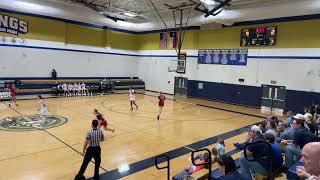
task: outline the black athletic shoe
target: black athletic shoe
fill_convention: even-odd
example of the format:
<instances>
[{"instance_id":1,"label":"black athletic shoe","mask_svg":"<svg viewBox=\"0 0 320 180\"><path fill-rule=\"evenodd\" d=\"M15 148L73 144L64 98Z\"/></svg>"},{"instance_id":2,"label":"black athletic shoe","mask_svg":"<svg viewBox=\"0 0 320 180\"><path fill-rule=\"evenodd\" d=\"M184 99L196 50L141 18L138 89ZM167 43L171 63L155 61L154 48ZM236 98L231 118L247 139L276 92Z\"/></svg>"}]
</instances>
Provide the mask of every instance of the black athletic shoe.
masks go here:
<instances>
[{"instance_id":1,"label":"black athletic shoe","mask_svg":"<svg viewBox=\"0 0 320 180\"><path fill-rule=\"evenodd\" d=\"M74 180L86 180L86 179L84 175L76 175Z\"/></svg>"}]
</instances>

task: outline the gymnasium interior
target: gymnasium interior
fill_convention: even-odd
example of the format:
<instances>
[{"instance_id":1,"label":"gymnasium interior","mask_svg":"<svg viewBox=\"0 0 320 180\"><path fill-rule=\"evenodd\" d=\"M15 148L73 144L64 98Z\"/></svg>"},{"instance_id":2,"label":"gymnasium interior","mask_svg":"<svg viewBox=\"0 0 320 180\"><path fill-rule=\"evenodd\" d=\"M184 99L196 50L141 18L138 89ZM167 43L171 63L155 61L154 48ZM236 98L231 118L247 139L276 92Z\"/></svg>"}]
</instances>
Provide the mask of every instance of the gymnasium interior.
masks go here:
<instances>
[{"instance_id":1,"label":"gymnasium interior","mask_svg":"<svg viewBox=\"0 0 320 180\"><path fill-rule=\"evenodd\" d=\"M320 113L320 0L76 0L0 0L0 180L71 180L75 179L106 180L120 179L137 180L187 180L240 179L273 180L320 179L320 145L319 141ZM92 144L85 144L94 135L88 135L92 129L104 133L104 140L99 143L101 163L91 158L83 174L79 171ZM95 108L103 116L107 123L104 129L94 112ZM96 163L99 174L94 176ZM40 110L46 106L45 116ZM138 105L132 109L132 101ZM98 130L93 122L98 122Z\"/></svg>"}]
</instances>

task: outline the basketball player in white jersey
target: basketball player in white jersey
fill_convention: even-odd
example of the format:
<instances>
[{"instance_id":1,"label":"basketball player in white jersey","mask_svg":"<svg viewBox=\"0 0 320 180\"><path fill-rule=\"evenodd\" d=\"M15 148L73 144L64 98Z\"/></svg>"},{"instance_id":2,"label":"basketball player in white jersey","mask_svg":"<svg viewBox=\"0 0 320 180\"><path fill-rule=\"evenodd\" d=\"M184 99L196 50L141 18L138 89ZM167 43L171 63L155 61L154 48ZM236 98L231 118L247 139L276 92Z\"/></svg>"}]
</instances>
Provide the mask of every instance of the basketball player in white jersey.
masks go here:
<instances>
[{"instance_id":1,"label":"basketball player in white jersey","mask_svg":"<svg viewBox=\"0 0 320 180\"><path fill-rule=\"evenodd\" d=\"M69 92L67 86L67 85L65 82L63 85L62 83L62 88L65 96L67 96Z\"/></svg>"},{"instance_id":2,"label":"basketball player in white jersey","mask_svg":"<svg viewBox=\"0 0 320 180\"><path fill-rule=\"evenodd\" d=\"M42 126L45 125L47 117L47 115L46 115L48 111L47 106L44 101L41 95L38 95L39 105L39 109L38 107L39 114L41 121Z\"/></svg>"},{"instance_id":3,"label":"basketball player in white jersey","mask_svg":"<svg viewBox=\"0 0 320 180\"><path fill-rule=\"evenodd\" d=\"M78 86L78 90L77 88L78 95L80 95L81 97L82 93L81 83L79 81Z\"/></svg>"},{"instance_id":4,"label":"basketball player in white jersey","mask_svg":"<svg viewBox=\"0 0 320 180\"><path fill-rule=\"evenodd\" d=\"M79 89L79 85L75 82L73 86L73 91L74 95L76 95L77 97Z\"/></svg>"},{"instance_id":5,"label":"basketball player in white jersey","mask_svg":"<svg viewBox=\"0 0 320 180\"><path fill-rule=\"evenodd\" d=\"M71 83L69 84L68 85L69 96L72 96L73 92L73 85Z\"/></svg>"},{"instance_id":6,"label":"basketball player in white jersey","mask_svg":"<svg viewBox=\"0 0 320 180\"><path fill-rule=\"evenodd\" d=\"M86 84L83 82L81 85L81 90L82 92L81 93L85 95L89 95L89 92L87 88L86 89Z\"/></svg>"},{"instance_id":7,"label":"basketball player in white jersey","mask_svg":"<svg viewBox=\"0 0 320 180\"><path fill-rule=\"evenodd\" d=\"M133 103L136 107L137 110L138 108L138 107L136 103L135 104L136 98L135 94L137 93L132 89L132 88L131 86L129 90L130 105L131 109L129 110L133 110Z\"/></svg>"}]
</instances>

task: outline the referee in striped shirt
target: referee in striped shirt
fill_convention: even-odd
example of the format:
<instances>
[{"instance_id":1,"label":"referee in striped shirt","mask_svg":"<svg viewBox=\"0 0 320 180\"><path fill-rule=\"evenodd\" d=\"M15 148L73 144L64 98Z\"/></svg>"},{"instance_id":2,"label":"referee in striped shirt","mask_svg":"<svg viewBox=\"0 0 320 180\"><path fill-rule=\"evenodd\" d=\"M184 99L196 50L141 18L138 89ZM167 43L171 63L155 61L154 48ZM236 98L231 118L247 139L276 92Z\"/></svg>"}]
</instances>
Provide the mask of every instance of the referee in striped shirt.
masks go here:
<instances>
[{"instance_id":1,"label":"referee in striped shirt","mask_svg":"<svg viewBox=\"0 0 320 180\"><path fill-rule=\"evenodd\" d=\"M83 162L79 171L78 174L75 179L78 180L86 178L83 175L88 165L92 158L94 158L95 162L94 180L99 180L99 169L101 161L101 154L100 141L104 141L104 137L103 133L100 129L96 128L98 127L98 120L93 120L92 123L92 128L87 134L83 149L83 154L85 154L85 156Z\"/></svg>"}]
</instances>

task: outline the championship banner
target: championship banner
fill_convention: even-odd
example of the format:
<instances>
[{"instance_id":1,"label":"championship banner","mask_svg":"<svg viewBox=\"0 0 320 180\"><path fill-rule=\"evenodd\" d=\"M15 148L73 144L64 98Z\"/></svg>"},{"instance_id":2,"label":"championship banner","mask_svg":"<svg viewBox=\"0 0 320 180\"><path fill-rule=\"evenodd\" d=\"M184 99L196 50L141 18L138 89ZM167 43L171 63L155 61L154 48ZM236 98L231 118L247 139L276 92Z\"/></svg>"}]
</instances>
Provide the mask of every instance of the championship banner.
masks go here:
<instances>
[{"instance_id":1,"label":"championship banner","mask_svg":"<svg viewBox=\"0 0 320 180\"><path fill-rule=\"evenodd\" d=\"M180 73L186 73L186 60L187 54L185 52L181 52L177 62L177 71L175 72Z\"/></svg>"},{"instance_id":2,"label":"championship banner","mask_svg":"<svg viewBox=\"0 0 320 180\"><path fill-rule=\"evenodd\" d=\"M246 66L247 64L248 49L201 49L199 50L198 51L198 64L211 64L230 65L235 65Z\"/></svg>"}]
</instances>

